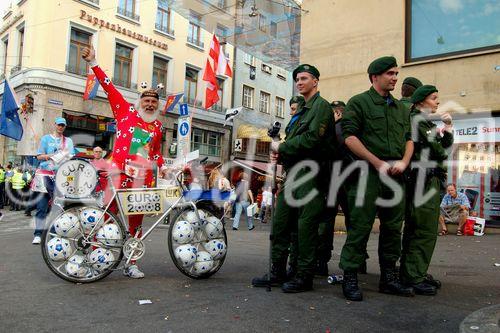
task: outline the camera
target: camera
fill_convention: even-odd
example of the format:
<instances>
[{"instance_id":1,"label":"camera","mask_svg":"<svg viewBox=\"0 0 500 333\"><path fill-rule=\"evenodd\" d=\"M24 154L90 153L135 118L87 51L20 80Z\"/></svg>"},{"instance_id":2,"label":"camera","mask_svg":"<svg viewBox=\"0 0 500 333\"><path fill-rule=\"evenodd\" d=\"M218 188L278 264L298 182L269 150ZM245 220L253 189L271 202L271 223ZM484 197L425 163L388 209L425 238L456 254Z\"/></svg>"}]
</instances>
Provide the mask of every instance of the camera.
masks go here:
<instances>
[{"instance_id":1,"label":"camera","mask_svg":"<svg viewBox=\"0 0 500 333\"><path fill-rule=\"evenodd\" d=\"M272 123L270 128L268 130L268 136L273 139L280 139L280 135L279 134L281 127L281 123L277 121L273 123Z\"/></svg>"}]
</instances>

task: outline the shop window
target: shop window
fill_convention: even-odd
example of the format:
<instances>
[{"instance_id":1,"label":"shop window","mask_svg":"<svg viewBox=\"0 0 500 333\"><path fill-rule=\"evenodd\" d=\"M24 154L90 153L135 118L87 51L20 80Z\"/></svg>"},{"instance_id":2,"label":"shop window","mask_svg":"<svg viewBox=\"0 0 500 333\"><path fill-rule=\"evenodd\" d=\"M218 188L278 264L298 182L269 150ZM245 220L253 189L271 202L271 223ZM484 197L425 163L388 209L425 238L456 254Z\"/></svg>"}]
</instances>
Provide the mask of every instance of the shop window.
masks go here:
<instances>
[{"instance_id":1,"label":"shop window","mask_svg":"<svg viewBox=\"0 0 500 333\"><path fill-rule=\"evenodd\" d=\"M466 1L440 1L418 0L407 0L406 12L406 61L415 61L436 58L453 55L469 53L483 50L500 48L500 42L498 38L500 34L500 27L498 23L498 0Z\"/></svg>"}]
</instances>

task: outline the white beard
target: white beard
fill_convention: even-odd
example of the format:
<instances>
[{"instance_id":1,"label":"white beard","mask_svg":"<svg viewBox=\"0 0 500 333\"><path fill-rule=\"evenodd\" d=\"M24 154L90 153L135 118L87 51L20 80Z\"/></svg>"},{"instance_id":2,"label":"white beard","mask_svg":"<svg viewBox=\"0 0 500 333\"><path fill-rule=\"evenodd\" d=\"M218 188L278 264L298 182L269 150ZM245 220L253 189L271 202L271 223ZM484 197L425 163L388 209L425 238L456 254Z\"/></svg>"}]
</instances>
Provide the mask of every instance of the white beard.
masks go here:
<instances>
[{"instance_id":1,"label":"white beard","mask_svg":"<svg viewBox=\"0 0 500 333\"><path fill-rule=\"evenodd\" d=\"M149 123L153 122L157 119L160 112L160 111L159 107L153 114L146 113L145 109L139 108L138 113L143 120L144 121L147 123Z\"/></svg>"}]
</instances>

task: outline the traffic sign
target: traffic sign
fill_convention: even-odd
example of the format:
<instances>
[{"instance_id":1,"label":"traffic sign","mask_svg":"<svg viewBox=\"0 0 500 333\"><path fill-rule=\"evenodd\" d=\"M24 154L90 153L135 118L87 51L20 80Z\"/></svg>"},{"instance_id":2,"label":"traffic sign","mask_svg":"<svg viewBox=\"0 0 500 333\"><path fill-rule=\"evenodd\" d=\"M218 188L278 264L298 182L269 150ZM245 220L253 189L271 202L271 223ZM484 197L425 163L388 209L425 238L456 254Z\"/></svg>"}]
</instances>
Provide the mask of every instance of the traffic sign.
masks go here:
<instances>
[{"instance_id":1,"label":"traffic sign","mask_svg":"<svg viewBox=\"0 0 500 333\"><path fill-rule=\"evenodd\" d=\"M187 121L183 121L180 123L179 130L180 135L184 137L188 135L189 133L189 122Z\"/></svg>"},{"instance_id":2,"label":"traffic sign","mask_svg":"<svg viewBox=\"0 0 500 333\"><path fill-rule=\"evenodd\" d=\"M184 103L185 104L180 104L179 109L180 116L188 116L188 104Z\"/></svg>"}]
</instances>

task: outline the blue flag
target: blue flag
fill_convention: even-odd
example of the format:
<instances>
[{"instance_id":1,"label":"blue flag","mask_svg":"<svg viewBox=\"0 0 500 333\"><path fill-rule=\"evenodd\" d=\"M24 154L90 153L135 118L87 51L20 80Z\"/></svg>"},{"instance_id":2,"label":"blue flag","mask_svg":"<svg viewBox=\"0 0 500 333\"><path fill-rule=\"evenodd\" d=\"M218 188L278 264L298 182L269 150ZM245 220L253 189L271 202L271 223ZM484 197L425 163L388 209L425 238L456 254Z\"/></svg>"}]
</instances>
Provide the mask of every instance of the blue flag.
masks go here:
<instances>
[{"instance_id":1,"label":"blue flag","mask_svg":"<svg viewBox=\"0 0 500 333\"><path fill-rule=\"evenodd\" d=\"M20 107L15 93L5 78L4 84L4 88L1 111L0 120L0 134L9 137L18 141L20 141L23 135L23 127L19 118L18 111Z\"/></svg>"}]
</instances>

